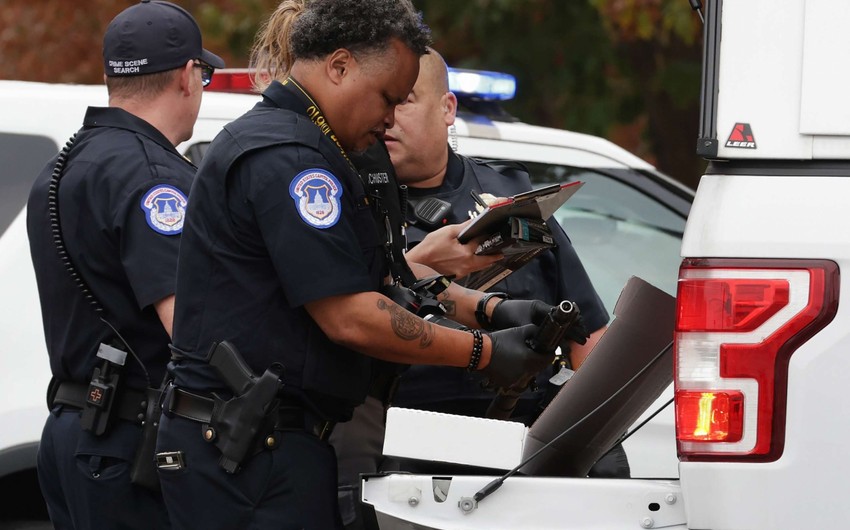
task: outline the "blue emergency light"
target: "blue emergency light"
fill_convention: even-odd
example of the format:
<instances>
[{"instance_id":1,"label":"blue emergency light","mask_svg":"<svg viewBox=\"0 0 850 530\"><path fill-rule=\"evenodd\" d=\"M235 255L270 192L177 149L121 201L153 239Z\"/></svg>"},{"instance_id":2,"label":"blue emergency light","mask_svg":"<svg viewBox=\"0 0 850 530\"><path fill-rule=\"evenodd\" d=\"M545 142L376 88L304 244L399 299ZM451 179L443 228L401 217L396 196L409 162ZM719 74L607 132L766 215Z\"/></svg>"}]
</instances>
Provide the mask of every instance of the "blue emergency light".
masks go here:
<instances>
[{"instance_id":1,"label":"blue emergency light","mask_svg":"<svg viewBox=\"0 0 850 530\"><path fill-rule=\"evenodd\" d=\"M449 90L457 95L473 96L486 100L506 101L511 99L515 96L516 88L516 80L514 76L506 73L454 68L448 68Z\"/></svg>"}]
</instances>

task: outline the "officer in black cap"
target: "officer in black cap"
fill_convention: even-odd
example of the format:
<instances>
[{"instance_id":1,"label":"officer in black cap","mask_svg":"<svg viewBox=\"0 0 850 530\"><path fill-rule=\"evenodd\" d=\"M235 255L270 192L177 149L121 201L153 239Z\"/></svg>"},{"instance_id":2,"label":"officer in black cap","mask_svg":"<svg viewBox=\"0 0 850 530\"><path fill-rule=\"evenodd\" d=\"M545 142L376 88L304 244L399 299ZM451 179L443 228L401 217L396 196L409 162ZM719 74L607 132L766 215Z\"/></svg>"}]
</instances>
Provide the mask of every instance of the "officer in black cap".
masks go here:
<instances>
[{"instance_id":1,"label":"officer in black cap","mask_svg":"<svg viewBox=\"0 0 850 530\"><path fill-rule=\"evenodd\" d=\"M153 410L150 389L160 387L170 353L168 346L172 325L178 244L184 223L188 192L196 169L174 147L191 137L204 88L214 69L224 67L222 59L202 48L200 30L190 14L172 3L146 0L121 12L111 22L104 36L103 55L109 107L88 109L82 127L58 157L49 163L38 177L29 197L27 226L40 297L47 346L53 378L48 395L50 411L38 452L38 477L55 528L168 528L167 513L155 483L144 482L143 476L156 478L152 450L147 460L140 450L145 416ZM147 462L154 475L143 473Z\"/></svg>"},{"instance_id":2,"label":"officer in black cap","mask_svg":"<svg viewBox=\"0 0 850 530\"><path fill-rule=\"evenodd\" d=\"M263 92L263 99L251 111L225 127L209 147L192 188L192 200L180 249L175 314L173 385L166 393L157 443L157 459L163 491L173 526L180 528L272 528L329 530L342 527L337 503L335 454L327 440L334 423L346 420L369 391L371 357L397 362L442 364L484 371L497 386L511 386L550 363L553 357L536 353L525 344L537 330L533 324L487 334L436 326L395 302L421 303L403 283L387 285L384 280L403 267L387 234L393 229L384 208L387 197L371 193L370 180L383 181L382 175L359 174L348 157L376 142L413 85L430 35L409 0L287 0L280 5L293 8L270 18L258 41L291 35L291 56L284 73ZM475 326L474 310L482 294L450 287L439 297L463 324ZM511 318L516 323L538 315L520 309ZM492 317L493 306L482 308Z\"/></svg>"}]
</instances>

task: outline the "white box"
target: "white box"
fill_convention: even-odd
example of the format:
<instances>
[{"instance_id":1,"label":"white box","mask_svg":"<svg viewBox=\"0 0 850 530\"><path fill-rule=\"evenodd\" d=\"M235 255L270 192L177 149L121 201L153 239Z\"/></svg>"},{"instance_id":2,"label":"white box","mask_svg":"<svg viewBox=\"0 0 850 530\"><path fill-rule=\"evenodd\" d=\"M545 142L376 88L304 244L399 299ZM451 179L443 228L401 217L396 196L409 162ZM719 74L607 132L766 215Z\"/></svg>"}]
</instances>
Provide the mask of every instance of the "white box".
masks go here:
<instances>
[{"instance_id":1,"label":"white box","mask_svg":"<svg viewBox=\"0 0 850 530\"><path fill-rule=\"evenodd\" d=\"M388 410L383 451L384 455L405 458L434 461L506 470L510 470L521 462L523 447L528 428L522 423L392 407Z\"/></svg>"}]
</instances>

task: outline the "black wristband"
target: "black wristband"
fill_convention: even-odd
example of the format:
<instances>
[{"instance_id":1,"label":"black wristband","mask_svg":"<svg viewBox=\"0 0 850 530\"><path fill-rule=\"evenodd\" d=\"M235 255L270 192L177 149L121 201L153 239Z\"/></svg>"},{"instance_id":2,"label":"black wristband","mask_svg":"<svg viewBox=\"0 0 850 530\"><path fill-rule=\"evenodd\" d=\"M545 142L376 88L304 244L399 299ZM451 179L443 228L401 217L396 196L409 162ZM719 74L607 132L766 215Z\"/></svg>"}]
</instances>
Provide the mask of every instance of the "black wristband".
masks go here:
<instances>
[{"instance_id":1,"label":"black wristband","mask_svg":"<svg viewBox=\"0 0 850 530\"><path fill-rule=\"evenodd\" d=\"M467 369L469 372L477 370L483 351L483 335L481 331L477 329L471 329L470 332L473 336L473 345L470 359Z\"/></svg>"},{"instance_id":2,"label":"black wristband","mask_svg":"<svg viewBox=\"0 0 850 530\"><path fill-rule=\"evenodd\" d=\"M489 330L492 323L491 322L486 313L486 306L490 299L494 297L497 297L503 300L510 298L508 294L503 292L492 292L486 294L480 298L476 306L475 315L476 320L483 329Z\"/></svg>"}]
</instances>

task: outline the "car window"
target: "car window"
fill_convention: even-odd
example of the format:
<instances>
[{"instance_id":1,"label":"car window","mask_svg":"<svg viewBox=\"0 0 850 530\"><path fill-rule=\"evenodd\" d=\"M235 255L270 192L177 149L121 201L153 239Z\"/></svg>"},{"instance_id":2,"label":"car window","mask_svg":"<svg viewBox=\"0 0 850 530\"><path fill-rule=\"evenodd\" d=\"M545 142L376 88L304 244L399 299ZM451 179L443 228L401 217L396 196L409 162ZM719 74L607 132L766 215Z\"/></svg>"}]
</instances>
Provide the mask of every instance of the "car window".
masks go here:
<instances>
[{"instance_id":1,"label":"car window","mask_svg":"<svg viewBox=\"0 0 850 530\"><path fill-rule=\"evenodd\" d=\"M58 147L52 139L42 136L5 133L0 133L0 235L2 235L15 218L25 206L31 188L37 176L44 166L58 151Z\"/></svg>"},{"instance_id":2,"label":"car window","mask_svg":"<svg viewBox=\"0 0 850 530\"><path fill-rule=\"evenodd\" d=\"M191 161L194 165L199 166L209 146L210 142L201 142L190 145L183 154L187 158Z\"/></svg>"},{"instance_id":3,"label":"car window","mask_svg":"<svg viewBox=\"0 0 850 530\"><path fill-rule=\"evenodd\" d=\"M576 181L581 181L585 184L555 213L555 217L568 234L594 285L612 316L614 306L622 288L630 276L637 276L674 296L681 259L679 254L685 223L685 216L664 204L663 198L648 191L656 188L648 181L653 177L631 170L618 170L610 172L539 163L526 163L535 186Z\"/></svg>"}]
</instances>

